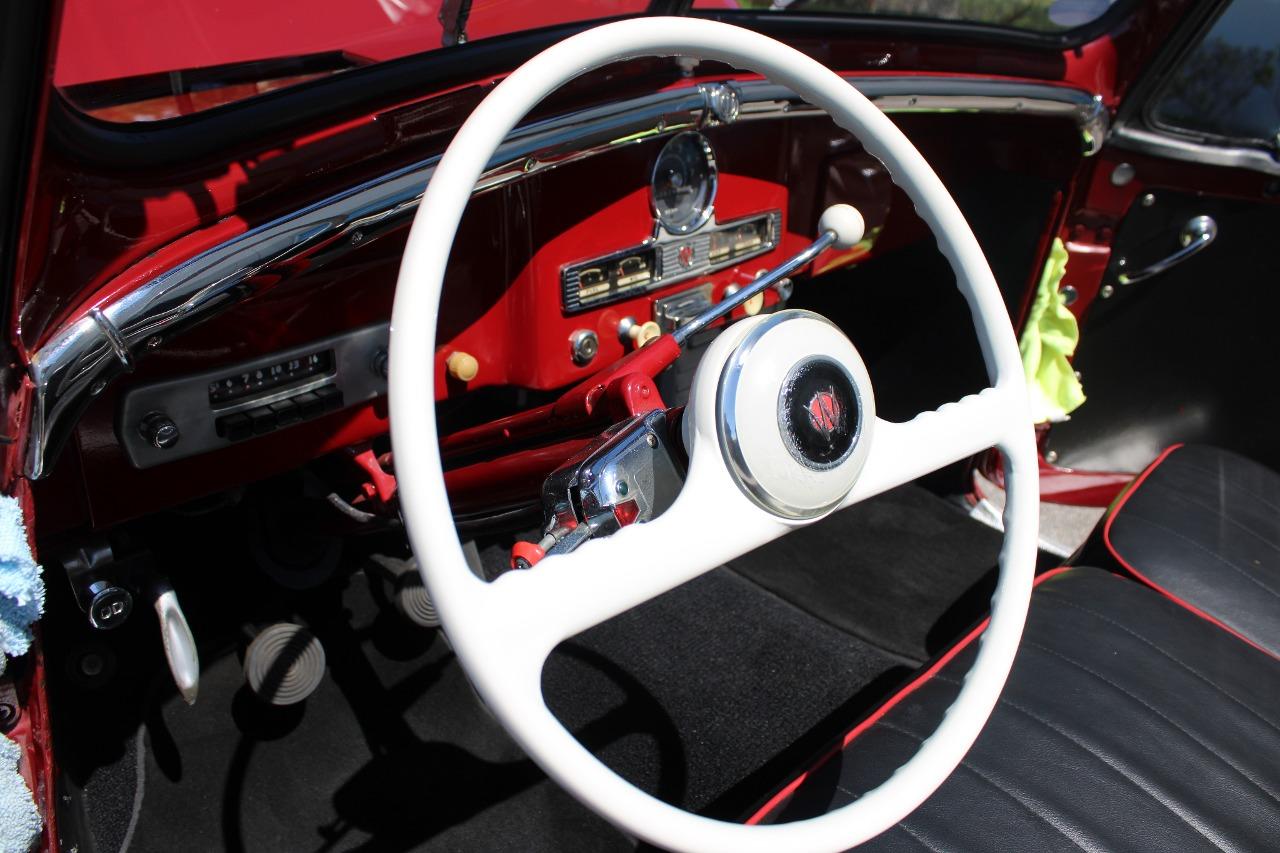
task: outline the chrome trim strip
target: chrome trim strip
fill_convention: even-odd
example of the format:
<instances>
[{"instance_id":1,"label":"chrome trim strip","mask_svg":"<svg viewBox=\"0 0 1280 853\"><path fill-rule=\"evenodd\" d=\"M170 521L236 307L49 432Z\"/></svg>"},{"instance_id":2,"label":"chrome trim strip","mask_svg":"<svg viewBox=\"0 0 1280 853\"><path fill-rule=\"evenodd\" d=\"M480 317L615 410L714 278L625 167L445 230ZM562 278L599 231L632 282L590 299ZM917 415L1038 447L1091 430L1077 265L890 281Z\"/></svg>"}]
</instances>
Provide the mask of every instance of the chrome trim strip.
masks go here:
<instances>
[{"instance_id":1,"label":"chrome trim strip","mask_svg":"<svg viewBox=\"0 0 1280 853\"><path fill-rule=\"evenodd\" d=\"M1117 147L1153 156L1188 162L1251 170L1264 174L1280 176L1280 162L1271 151L1249 147L1202 143L1132 126L1116 126L1110 141Z\"/></svg>"},{"instance_id":2,"label":"chrome trim strip","mask_svg":"<svg viewBox=\"0 0 1280 853\"><path fill-rule=\"evenodd\" d=\"M32 480L45 476L86 406L125 368L116 347L122 344L134 361L173 336L248 297L262 293L285 276L284 264L304 257L320 263L408 222L439 159L437 154L255 228L194 257L113 302L98 306L103 319L120 334L116 340L88 312L60 329L33 355L28 369L35 389L25 469ZM577 161L619 146L717 123L717 107L723 108L726 84L703 84L650 95L538 121L517 128L495 154L475 191L481 193L538 171ZM993 112L1066 117L1081 129L1087 155L1100 147L1110 117L1097 99L1083 91L1050 85L989 80L914 77L857 79L851 82L887 112ZM759 81L733 85L739 101L738 121L821 115L783 87Z\"/></svg>"}]
</instances>

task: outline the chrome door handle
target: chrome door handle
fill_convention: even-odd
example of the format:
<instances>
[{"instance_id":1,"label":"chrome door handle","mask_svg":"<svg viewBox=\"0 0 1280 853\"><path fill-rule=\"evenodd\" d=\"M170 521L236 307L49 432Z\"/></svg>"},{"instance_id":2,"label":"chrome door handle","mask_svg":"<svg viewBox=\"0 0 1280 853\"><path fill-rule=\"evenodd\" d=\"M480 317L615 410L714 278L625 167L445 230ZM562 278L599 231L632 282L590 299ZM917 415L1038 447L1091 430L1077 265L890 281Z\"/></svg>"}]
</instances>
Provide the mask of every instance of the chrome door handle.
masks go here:
<instances>
[{"instance_id":1,"label":"chrome door handle","mask_svg":"<svg viewBox=\"0 0 1280 853\"><path fill-rule=\"evenodd\" d=\"M1200 215L1189 220L1180 233L1179 240L1182 248L1169 256L1137 272L1131 273L1120 272L1117 279L1121 285L1133 284L1159 274L1184 261L1208 247L1215 239L1218 233L1216 221L1208 215ZM1121 259L1118 263L1122 268L1125 263L1125 259Z\"/></svg>"}]
</instances>

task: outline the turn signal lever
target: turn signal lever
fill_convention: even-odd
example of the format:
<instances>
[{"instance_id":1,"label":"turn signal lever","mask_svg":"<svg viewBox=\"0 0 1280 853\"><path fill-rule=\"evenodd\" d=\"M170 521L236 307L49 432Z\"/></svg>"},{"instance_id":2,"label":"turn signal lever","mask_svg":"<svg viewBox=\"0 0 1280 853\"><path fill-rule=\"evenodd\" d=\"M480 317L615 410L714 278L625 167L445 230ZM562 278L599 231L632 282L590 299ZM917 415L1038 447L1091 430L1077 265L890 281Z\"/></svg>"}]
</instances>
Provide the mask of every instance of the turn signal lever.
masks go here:
<instances>
[{"instance_id":1,"label":"turn signal lever","mask_svg":"<svg viewBox=\"0 0 1280 853\"><path fill-rule=\"evenodd\" d=\"M684 479L685 461L678 439L679 410L656 410L616 425L553 472L544 483L542 501L547 523L539 543L519 542L513 547L511 565L517 569L529 568L547 554L571 552L592 536L612 533L626 525L648 521L665 511L678 495Z\"/></svg>"}]
</instances>

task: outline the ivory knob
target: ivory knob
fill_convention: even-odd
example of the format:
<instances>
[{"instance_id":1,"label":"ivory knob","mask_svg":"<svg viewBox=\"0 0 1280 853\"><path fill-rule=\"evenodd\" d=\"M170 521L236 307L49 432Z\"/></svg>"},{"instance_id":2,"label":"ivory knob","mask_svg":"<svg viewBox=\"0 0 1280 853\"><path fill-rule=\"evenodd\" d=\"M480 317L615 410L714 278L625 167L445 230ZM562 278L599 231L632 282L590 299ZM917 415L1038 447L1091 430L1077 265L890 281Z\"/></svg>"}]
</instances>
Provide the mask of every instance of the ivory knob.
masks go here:
<instances>
[{"instance_id":1,"label":"ivory knob","mask_svg":"<svg viewBox=\"0 0 1280 853\"><path fill-rule=\"evenodd\" d=\"M451 377L462 382L470 382L477 376L479 367L478 362L475 357L468 353L461 351L454 351L445 360L446 369Z\"/></svg>"},{"instance_id":2,"label":"ivory knob","mask_svg":"<svg viewBox=\"0 0 1280 853\"><path fill-rule=\"evenodd\" d=\"M628 331L628 335L634 343L634 347L638 349L661 335L661 327L654 321L650 320L640 324L634 324Z\"/></svg>"}]
</instances>

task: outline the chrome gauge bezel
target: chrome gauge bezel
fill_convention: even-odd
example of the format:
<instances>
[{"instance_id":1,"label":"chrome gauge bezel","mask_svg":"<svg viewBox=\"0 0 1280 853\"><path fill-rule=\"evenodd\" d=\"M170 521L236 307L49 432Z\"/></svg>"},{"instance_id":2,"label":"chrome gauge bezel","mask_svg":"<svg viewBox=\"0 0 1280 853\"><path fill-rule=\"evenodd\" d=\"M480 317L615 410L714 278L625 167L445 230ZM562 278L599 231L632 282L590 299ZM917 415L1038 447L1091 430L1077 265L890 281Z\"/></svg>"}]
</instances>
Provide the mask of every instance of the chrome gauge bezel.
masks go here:
<instances>
[{"instance_id":1,"label":"chrome gauge bezel","mask_svg":"<svg viewBox=\"0 0 1280 853\"><path fill-rule=\"evenodd\" d=\"M714 152L709 140L698 131L684 131L671 138L660 150L651 170L649 192L651 212L662 229L673 235L687 235L698 230L710 220L714 212L715 200L718 188L718 170ZM658 203L656 182L658 177L658 168L669 149L690 139L698 145L705 159L708 175L707 201L693 219L683 224L673 224L664 217Z\"/></svg>"}]
</instances>

